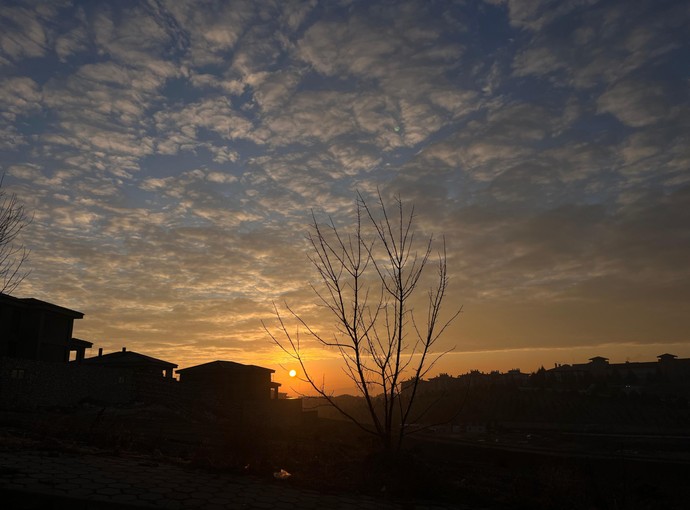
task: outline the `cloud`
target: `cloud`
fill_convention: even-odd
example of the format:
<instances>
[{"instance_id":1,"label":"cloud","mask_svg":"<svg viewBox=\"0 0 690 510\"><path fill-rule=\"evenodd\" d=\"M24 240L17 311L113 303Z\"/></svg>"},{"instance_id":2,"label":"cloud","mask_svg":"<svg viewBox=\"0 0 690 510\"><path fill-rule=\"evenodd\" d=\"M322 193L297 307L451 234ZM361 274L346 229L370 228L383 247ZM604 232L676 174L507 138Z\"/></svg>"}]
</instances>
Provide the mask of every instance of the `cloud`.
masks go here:
<instances>
[{"instance_id":1,"label":"cloud","mask_svg":"<svg viewBox=\"0 0 690 510\"><path fill-rule=\"evenodd\" d=\"M88 48L89 39L86 29L82 26L80 26L56 38L55 45L55 51L61 61L66 62L67 58L78 53L86 51Z\"/></svg>"},{"instance_id":2,"label":"cloud","mask_svg":"<svg viewBox=\"0 0 690 510\"><path fill-rule=\"evenodd\" d=\"M518 0L488 0L489 3L500 5L507 5L511 25L535 31L543 30L549 25L559 18L568 14L575 10L579 10L585 7L589 7L596 4L598 0L568 0L564 1L552 0L537 0L529 2L525 2Z\"/></svg>"},{"instance_id":3,"label":"cloud","mask_svg":"<svg viewBox=\"0 0 690 510\"><path fill-rule=\"evenodd\" d=\"M539 76L553 73L561 69L567 69L567 65L560 56L556 54L552 48L548 46L537 46L525 50L516 55L513 63L514 75L519 77L522 76L537 75Z\"/></svg>"},{"instance_id":4,"label":"cloud","mask_svg":"<svg viewBox=\"0 0 690 510\"><path fill-rule=\"evenodd\" d=\"M282 12L281 18L284 24L292 31L297 31L303 23L308 15L318 3L316 0L305 1L297 0L289 0L291 1L281 2Z\"/></svg>"},{"instance_id":5,"label":"cloud","mask_svg":"<svg viewBox=\"0 0 690 510\"><path fill-rule=\"evenodd\" d=\"M96 44L114 60L132 67L145 67L150 59L157 57L162 57L169 47L176 44L175 34L165 22L144 7L137 6L130 9L125 9L118 11L118 19L116 20L112 10L107 7L102 8L97 11L92 22L92 28Z\"/></svg>"},{"instance_id":6,"label":"cloud","mask_svg":"<svg viewBox=\"0 0 690 510\"><path fill-rule=\"evenodd\" d=\"M679 47L679 35L684 31L681 27L690 14L679 5L671 3L660 6L645 2L638 2L633 5L628 2L558 2L558 8L552 8L548 2L516 3L510 2L511 23L530 28L532 32L526 46L517 51L513 61L514 76L533 76L546 77L561 86L573 86L579 88L592 88L602 82L610 84L650 65L657 65L666 55ZM640 19L646 19L644 26L636 22Z\"/></svg>"},{"instance_id":7,"label":"cloud","mask_svg":"<svg viewBox=\"0 0 690 510\"><path fill-rule=\"evenodd\" d=\"M427 166L436 167L440 165L467 173L475 180L489 181L508 169L523 162L537 157L537 147L544 139L553 137L568 126L572 121L567 111L550 111L541 106L527 103L513 102L506 104L494 105L482 116L468 123L464 128L444 138L427 145L419 155L414 166Z\"/></svg>"},{"instance_id":8,"label":"cloud","mask_svg":"<svg viewBox=\"0 0 690 510\"><path fill-rule=\"evenodd\" d=\"M599 302L607 299L588 290L589 283L607 279L616 280L621 296L628 291L628 299L645 300L643 288L660 286L669 289L668 296L655 296L656 300L690 299L690 273L682 269L682 260L690 251L690 238L683 224L687 215L684 211L689 195L687 187L667 195L643 194L614 210L608 210L601 205L563 206L547 209L542 212L493 211L487 207L468 208L457 215L458 226L465 225L456 233L464 246L462 258L466 258L463 279L470 288L481 282L479 297L519 295L530 300L579 298ZM447 226L447 235L451 236L458 227ZM659 230L655 225L665 225Z\"/></svg>"},{"instance_id":9,"label":"cloud","mask_svg":"<svg viewBox=\"0 0 690 510\"><path fill-rule=\"evenodd\" d=\"M41 111L42 93L37 83L28 77L12 77L0 81L0 118L2 122L0 129L0 147L10 149L27 143L26 138L16 127L22 117Z\"/></svg>"},{"instance_id":10,"label":"cloud","mask_svg":"<svg viewBox=\"0 0 690 510\"><path fill-rule=\"evenodd\" d=\"M205 1L199 2L170 0L163 3L166 11L174 21L173 26L184 32L187 41L186 48L190 64L197 66L217 64L223 64L225 53L232 49L239 39L248 23L256 14L256 3L248 1L241 1L230 4L216 1Z\"/></svg>"},{"instance_id":11,"label":"cloud","mask_svg":"<svg viewBox=\"0 0 690 510\"><path fill-rule=\"evenodd\" d=\"M270 113L285 107L292 97L301 79L300 73L293 70L287 70L270 73L266 72L256 73L245 79L246 83L252 87L254 92L254 99L264 112Z\"/></svg>"},{"instance_id":12,"label":"cloud","mask_svg":"<svg viewBox=\"0 0 690 510\"><path fill-rule=\"evenodd\" d=\"M231 140L241 138L256 140L252 132L253 128L252 122L239 112L234 109L229 101L222 97L210 97L199 102L187 105L179 109L162 110L154 115L157 130L159 134L158 151L164 154L175 154L181 150L192 150L203 143L198 138L198 130L205 129L215 133L225 140Z\"/></svg>"},{"instance_id":13,"label":"cloud","mask_svg":"<svg viewBox=\"0 0 690 510\"><path fill-rule=\"evenodd\" d=\"M274 210L276 214L286 218L301 214L304 222L310 208L326 210L332 213L340 210L344 206L349 207L353 201L350 189L342 190L333 185L334 180L345 180L349 170L345 170L328 155L308 152L303 153L293 153L281 156L275 155L258 157L251 161L245 178L251 174L251 180L247 180L247 184L256 182L261 191L260 203L264 206ZM267 182L263 181L263 175L267 178Z\"/></svg>"},{"instance_id":14,"label":"cloud","mask_svg":"<svg viewBox=\"0 0 690 510\"><path fill-rule=\"evenodd\" d=\"M307 143L315 141L330 142L340 136L350 133L353 129L352 116L350 105L355 95L332 92L310 92L295 95L287 106L276 115L272 115L264 119L263 125L269 132L264 139L274 145L285 145L298 142Z\"/></svg>"},{"instance_id":15,"label":"cloud","mask_svg":"<svg viewBox=\"0 0 690 510\"><path fill-rule=\"evenodd\" d=\"M673 116L675 108L667 101L668 93L661 84L649 83L630 80L625 80L615 84L598 98L598 112L607 112L614 115L625 124L634 127L641 127L659 122Z\"/></svg>"},{"instance_id":16,"label":"cloud","mask_svg":"<svg viewBox=\"0 0 690 510\"><path fill-rule=\"evenodd\" d=\"M397 12L392 26L377 24L377 18L390 14L385 9L353 14L346 22L315 22L305 33L297 45L297 55L322 75L338 77L349 82L367 81L392 103L387 109L398 114L393 125L400 128L401 139L405 145L412 146L421 142L444 125L471 109L464 104L472 95L472 91L458 90L451 86L445 74L456 66L463 53L463 47L458 44L440 42L444 34L443 29L456 30L456 26L441 28L430 23L430 15L422 10L411 8L412 4L402 4Z\"/></svg>"},{"instance_id":17,"label":"cloud","mask_svg":"<svg viewBox=\"0 0 690 510\"><path fill-rule=\"evenodd\" d=\"M5 6L0 14L0 59L0 63L15 62L23 58L40 57L46 53L48 44L48 36L44 27L45 19L36 11L22 7L13 7Z\"/></svg>"}]
</instances>

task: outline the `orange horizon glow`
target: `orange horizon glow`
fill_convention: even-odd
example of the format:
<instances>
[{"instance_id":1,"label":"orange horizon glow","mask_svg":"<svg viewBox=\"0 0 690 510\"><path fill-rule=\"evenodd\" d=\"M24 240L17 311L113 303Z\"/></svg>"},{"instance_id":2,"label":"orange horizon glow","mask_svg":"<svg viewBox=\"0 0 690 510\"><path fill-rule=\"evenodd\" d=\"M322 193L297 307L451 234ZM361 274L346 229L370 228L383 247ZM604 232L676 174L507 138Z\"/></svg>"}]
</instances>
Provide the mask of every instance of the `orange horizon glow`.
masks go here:
<instances>
[{"instance_id":1,"label":"orange horizon glow","mask_svg":"<svg viewBox=\"0 0 690 510\"><path fill-rule=\"evenodd\" d=\"M491 351L457 352L448 353L438 361L424 379L435 377L444 372L455 377L476 370L487 374L495 370L503 373L513 369L519 369L524 373L533 373L542 366L549 370L557 364L587 363L588 359L595 356L603 356L609 358L611 363L650 361L656 361L657 356L667 351L681 358L690 358L690 345L678 344L607 344L586 346L555 348L520 348ZM323 383L327 393L357 395L358 393L353 383L342 371L340 361L334 357L329 359L313 359L305 364L313 380ZM282 381L277 377L277 381L285 383L282 390L292 396L312 396L317 394L308 383L299 378L288 377ZM284 374L289 376L289 371ZM267 360L269 367L271 362Z\"/></svg>"}]
</instances>

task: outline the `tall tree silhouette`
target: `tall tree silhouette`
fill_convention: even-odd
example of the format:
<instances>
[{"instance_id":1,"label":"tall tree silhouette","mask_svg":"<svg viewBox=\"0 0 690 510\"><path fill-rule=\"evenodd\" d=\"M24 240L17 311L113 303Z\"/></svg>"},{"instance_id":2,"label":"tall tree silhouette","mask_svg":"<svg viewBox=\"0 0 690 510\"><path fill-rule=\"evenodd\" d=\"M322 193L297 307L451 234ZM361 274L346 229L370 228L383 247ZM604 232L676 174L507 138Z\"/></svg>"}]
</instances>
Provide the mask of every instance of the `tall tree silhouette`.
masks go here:
<instances>
[{"instance_id":1,"label":"tall tree silhouette","mask_svg":"<svg viewBox=\"0 0 690 510\"><path fill-rule=\"evenodd\" d=\"M314 339L324 348L336 349L340 355L344 371L356 386L366 402L370 421L363 422L341 407L323 385L319 385L306 366L301 347L299 332L291 333L278 307L273 305L279 326L274 334L264 323L264 328L278 346L300 365L305 379L317 393L363 430L377 436L384 451L397 450L401 445L411 413L419 382L445 352L437 352L434 347L441 334L459 314L460 309L444 320L440 317L442 305L448 286L445 241L438 253L434 283L427 291L424 319L415 316L412 305L419 290L422 276L432 255L433 241L431 237L420 243L416 242L413 226L414 207L407 208L400 198L396 197L394 207L387 207L379 192L376 206L370 206L358 192L355 210L355 223L351 232L343 233L330 218L326 224L319 223L314 212L308 238L311 249L310 260L319 276L320 283L312 286L317 300L329 313L334 320L334 329L325 333L311 324L286 303L287 313ZM406 385L403 397L403 381Z\"/></svg>"},{"instance_id":2,"label":"tall tree silhouette","mask_svg":"<svg viewBox=\"0 0 690 510\"><path fill-rule=\"evenodd\" d=\"M0 177L0 293L11 294L29 273L24 268L29 255L29 250L17 239L20 233L32 220L27 215L24 207L18 200L16 194L7 192L2 186L4 178Z\"/></svg>"}]
</instances>

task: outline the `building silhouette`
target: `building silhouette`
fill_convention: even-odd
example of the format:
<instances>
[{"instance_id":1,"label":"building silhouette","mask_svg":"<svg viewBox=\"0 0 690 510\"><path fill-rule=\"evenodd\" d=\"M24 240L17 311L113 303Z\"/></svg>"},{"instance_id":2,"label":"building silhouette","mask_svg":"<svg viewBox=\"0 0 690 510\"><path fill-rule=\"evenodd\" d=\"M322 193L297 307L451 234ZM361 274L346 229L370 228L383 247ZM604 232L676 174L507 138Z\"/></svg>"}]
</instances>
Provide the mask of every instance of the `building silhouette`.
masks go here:
<instances>
[{"instance_id":1,"label":"building silhouette","mask_svg":"<svg viewBox=\"0 0 690 510\"><path fill-rule=\"evenodd\" d=\"M121 351L106 354L102 354L102 349L99 349L98 356L83 359L82 363L87 366L101 366L105 368L111 368L130 369L136 373L141 374L146 374L154 376L162 376L169 379L173 379L173 371L179 365L132 351L128 351L124 346Z\"/></svg>"},{"instance_id":2,"label":"building silhouette","mask_svg":"<svg viewBox=\"0 0 690 510\"><path fill-rule=\"evenodd\" d=\"M138 401L193 407L200 404L221 413L230 408L233 414L252 415L268 417L278 408L282 409L281 416L292 416L292 422L297 422L301 407L301 402L278 402L280 383L272 381L273 369L227 361L215 361L179 370L180 381L175 380L174 374L177 364L123 348L119 351L105 354L100 348L97 356L86 357L86 350L92 348L93 343L72 337L74 321L84 317L84 313L32 298L18 298L0 293L0 407L71 406L86 400L109 404L119 404ZM250 409L258 409L260 413L252 413Z\"/></svg>"},{"instance_id":3,"label":"building silhouette","mask_svg":"<svg viewBox=\"0 0 690 510\"><path fill-rule=\"evenodd\" d=\"M274 370L254 365L247 365L229 361L217 360L179 370L177 370L181 384L196 389L206 395L211 395L215 399L228 402L273 400L278 398L278 390L281 384L271 380Z\"/></svg>"},{"instance_id":4,"label":"building silhouette","mask_svg":"<svg viewBox=\"0 0 690 510\"><path fill-rule=\"evenodd\" d=\"M41 361L66 362L70 361L70 353L75 352L74 358L79 361L84 359L86 350L92 347L93 343L72 337L74 319L83 319L83 313L33 298L18 298L0 293L0 356Z\"/></svg>"}]
</instances>

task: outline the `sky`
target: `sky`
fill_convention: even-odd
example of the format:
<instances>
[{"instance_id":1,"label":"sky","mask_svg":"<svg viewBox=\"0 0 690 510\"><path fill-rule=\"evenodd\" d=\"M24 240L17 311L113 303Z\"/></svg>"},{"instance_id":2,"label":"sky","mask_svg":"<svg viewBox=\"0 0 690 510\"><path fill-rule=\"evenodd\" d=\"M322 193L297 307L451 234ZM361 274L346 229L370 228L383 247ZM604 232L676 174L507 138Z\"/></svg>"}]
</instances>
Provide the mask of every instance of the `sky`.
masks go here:
<instances>
[{"instance_id":1,"label":"sky","mask_svg":"<svg viewBox=\"0 0 690 510\"><path fill-rule=\"evenodd\" d=\"M34 217L21 239L31 251L30 274L13 295L43 299L84 313L73 334L109 351L124 347L185 366L221 359L269 366L287 391L300 387L285 375L294 366L269 339L260 322L272 320L272 302L289 304L325 331L333 325L325 321L309 286L319 280L308 260L307 234L313 211L319 221L331 217L345 228L351 218L357 190L369 198L379 190L387 202L397 195L415 208L418 238L445 236L450 286L443 313L464 309L437 347L452 350L434 369L456 375L472 369L529 371L603 355L615 362L649 360L664 352L690 358L690 4L686 1L645 0L325 1L0 1L0 165L5 190L14 193ZM349 392L333 352L309 348L307 361L332 392Z\"/></svg>"}]
</instances>

